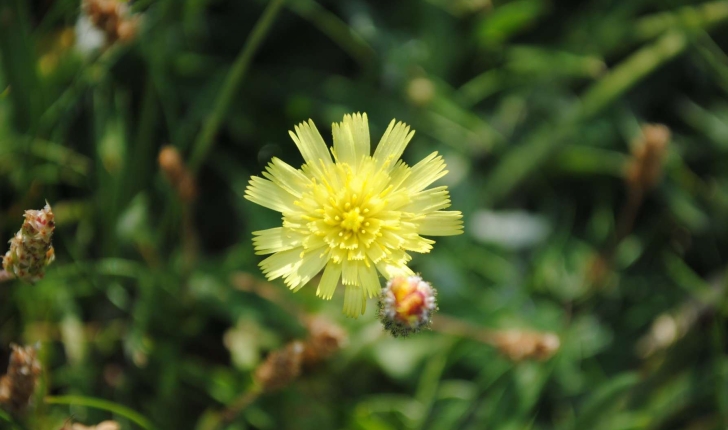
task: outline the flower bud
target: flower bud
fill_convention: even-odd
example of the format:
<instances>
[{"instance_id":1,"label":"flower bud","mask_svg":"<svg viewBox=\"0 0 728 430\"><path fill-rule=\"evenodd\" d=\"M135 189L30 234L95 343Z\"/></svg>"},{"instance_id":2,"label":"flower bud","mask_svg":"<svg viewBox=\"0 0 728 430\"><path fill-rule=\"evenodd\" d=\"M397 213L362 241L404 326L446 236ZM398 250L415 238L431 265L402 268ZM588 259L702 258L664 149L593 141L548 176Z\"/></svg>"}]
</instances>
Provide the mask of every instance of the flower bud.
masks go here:
<instances>
[{"instance_id":1,"label":"flower bud","mask_svg":"<svg viewBox=\"0 0 728 430\"><path fill-rule=\"evenodd\" d=\"M430 328L432 314L437 310L436 297L436 290L419 276L398 276L390 280L382 291L379 302L379 316L386 330L390 332L394 337L405 336L417 333L424 328Z\"/></svg>"},{"instance_id":2,"label":"flower bud","mask_svg":"<svg viewBox=\"0 0 728 430\"><path fill-rule=\"evenodd\" d=\"M3 268L7 273L27 282L36 282L44 277L45 267L55 259L54 247L50 244L55 226L54 215L49 204L47 202L43 210L25 210L25 220L21 228L10 241L10 249L3 258Z\"/></svg>"}]
</instances>

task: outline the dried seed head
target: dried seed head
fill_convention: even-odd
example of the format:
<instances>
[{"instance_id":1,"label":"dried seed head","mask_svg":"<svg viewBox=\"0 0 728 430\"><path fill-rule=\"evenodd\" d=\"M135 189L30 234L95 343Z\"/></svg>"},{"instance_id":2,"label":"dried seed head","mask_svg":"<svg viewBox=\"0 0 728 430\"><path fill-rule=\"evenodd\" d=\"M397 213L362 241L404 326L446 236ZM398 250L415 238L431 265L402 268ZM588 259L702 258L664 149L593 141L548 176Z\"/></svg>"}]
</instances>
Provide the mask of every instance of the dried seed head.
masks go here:
<instances>
[{"instance_id":1,"label":"dried seed head","mask_svg":"<svg viewBox=\"0 0 728 430\"><path fill-rule=\"evenodd\" d=\"M15 345L11 345L12 351L7 373L0 380L0 405L7 410L14 414L22 414L29 404L41 371L40 363L37 359L37 352L36 348L30 346L26 347L22 347Z\"/></svg>"},{"instance_id":2,"label":"dried seed head","mask_svg":"<svg viewBox=\"0 0 728 430\"><path fill-rule=\"evenodd\" d=\"M495 345L499 350L503 354L511 360L517 362L526 359L534 359L542 361L548 359L556 353L560 346L560 339L555 333L542 333L517 330L508 330L499 332L495 336Z\"/></svg>"},{"instance_id":3,"label":"dried seed head","mask_svg":"<svg viewBox=\"0 0 728 430\"><path fill-rule=\"evenodd\" d=\"M664 125L658 124L647 124L642 127L642 132L640 138L634 143L632 153L632 158L627 167L626 176L626 181L629 186L643 191L647 191L658 185L661 179L664 159L671 134L669 128Z\"/></svg>"},{"instance_id":4,"label":"dried seed head","mask_svg":"<svg viewBox=\"0 0 728 430\"><path fill-rule=\"evenodd\" d=\"M327 319L320 317L315 317L307 322L309 333L308 339L304 342L303 363L304 367L311 367L329 358L339 350L344 345L347 340L347 334L345 330Z\"/></svg>"},{"instance_id":5,"label":"dried seed head","mask_svg":"<svg viewBox=\"0 0 728 430\"><path fill-rule=\"evenodd\" d=\"M304 344L299 341L293 341L281 349L270 353L265 361L255 370L254 379L259 386L265 391L274 391L285 387L298 378L301 372Z\"/></svg>"},{"instance_id":6,"label":"dried seed head","mask_svg":"<svg viewBox=\"0 0 728 430\"><path fill-rule=\"evenodd\" d=\"M436 297L436 290L419 276L399 276L390 280L382 291L379 301L379 316L386 330L390 332L394 337L405 337L430 327L432 314L437 310Z\"/></svg>"},{"instance_id":7,"label":"dried seed head","mask_svg":"<svg viewBox=\"0 0 728 430\"><path fill-rule=\"evenodd\" d=\"M117 422L113 421L104 421L95 426L87 426L78 423L70 424L65 425L62 430L120 430L121 428Z\"/></svg>"},{"instance_id":8,"label":"dried seed head","mask_svg":"<svg viewBox=\"0 0 728 430\"><path fill-rule=\"evenodd\" d=\"M51 242L55 226L54 215L48 202L42 210L25 210L25 220L21 228L10 241L10 249L3 258L3 267L6 272L22 280L29 282L34 282L42 279L45 273L45 267L55 259L54 249Z\"/></svg>"},{"instance_id":9,"label":"dried seed head","mask_svg":"<svg viewBox=\"0 0 728 430\"><path fill-rule=\"evenodd\" d=\"M91 23L105 34L107 46L117 41L126 42L133 40L137 32L140 20L138 16L132 16L128 6L126 2L115 0L82 0L82 9Z\"/></svg>"},{"instance_id":10,"label":"dried seed head","mask_svg":"<svg viewBox=\"0 0 728 430\"><path fill-rule=\"evenodd\" d=\"M160 152L158 158L159 165L163 173L177 193L180 199L185 202L191 202L197 195L197 187L193 176L185 164L179 151L175 147L167 145L163 147Z\"/></svg>"}]
</instances>

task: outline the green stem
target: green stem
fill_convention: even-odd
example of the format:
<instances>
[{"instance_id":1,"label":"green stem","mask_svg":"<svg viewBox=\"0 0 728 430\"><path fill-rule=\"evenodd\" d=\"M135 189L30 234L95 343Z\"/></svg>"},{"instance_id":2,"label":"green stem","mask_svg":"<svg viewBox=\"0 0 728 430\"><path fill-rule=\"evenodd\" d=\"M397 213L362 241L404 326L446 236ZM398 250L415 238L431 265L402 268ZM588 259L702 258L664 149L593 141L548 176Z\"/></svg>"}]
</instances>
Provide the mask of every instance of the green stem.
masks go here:
<instances>
[{"instance_id":1,"label":"green stem","mask_svg":"<svg viewBox=\"0 0 728 430\"><path fill-rule=\"evenodd\" d=\"M566 113L556 126L547 123L538 128L526 138L526 142L510 151L492 172L483 188L484 199L490 204L494 204L506 196L522 182L565 142L573 137L580 123L591 119L603 109L607 107L648 75L684 51L689 44L685 32L675 31L667 33L655 42L640 49L617 66L608 74L588 88L582 97L582 102L580 106Z\"/></svg>"},{"instance_id":2,"label":"green stem","mask_svg":"<svg viewBox=\"0 0 728 430\"><path fill-rule=\"evenodd\" d=\"M358 62L364 66L369 65L375 54L374 49L358 34L343 21L334 14L330 12L313 0L299 0L288 4L289 8L303 18L309 21Z\"/></svg>"},{"instance_id":3,"label":"green stem","mask_svg":"<svg viewBox=\"0 0 728 430\"><path fill-rule=\"evenodd\" d=\"M652 45L645 46L615 68L607 75L588 89L582 99L582 107L581 116L585 119L589 119L620 96L645 77L659 67L683 52L687 45L687 37L683 31L672 31L665 34Z\"/></svg>"},{"instance_id":4,"label":"green stem","mask_svg":"<svg viewBox=\"0 0 728 430\"><path fill-rule=\"evenodd\" d=\"M648 16L639 20L635 27L635 33L638 39L643 40L650 39L672 29L681 29L688 30L701 29L706 31L715 25L727 19L728 19L728 3L722 0L694 6L686 6L680 9L671 11L666 11Z\"/></svg>"},{"instance_id":5,"label":"green stem","mask_svg":"<svg viewBox=\"0 0 728 430\"><path fill-rule=\"evenodd\" d=\"M13 417L2 409L0 409L0 420L9 423L10 427L10 429L15 430L25 430L27 429L13 419ZM4 428L6 427L1 427Z\"/></svg>"},{"instance_id":6,"label":"green stem","mask_svg":"<svg viewBox=\"0 0 728 430\"><path fill-rule=\"evenodd\" d=\"M45 398L45 403L49 404L85 406L97 409L105 410L124 417L135 423L146 430L154 430L155 428L149 420L140 414L122 405L110 401L82 396L69 395L67 396L50 396Z\"/></svg>"},{"instance_id":7,"label":"green stem","mask_svg":"<svg viewBox=\"0 0 728 430\"><path fill-rule=\"evenodd\" d=\"M227 113L255 53L270 29L278 12L285 0L270 0L263 14L255 25L242 50L228 74L216 101L213 110L206 119L202 129L194 144L190 160L190 168L193 174L198 172L202 163L208 154L213 144L215 136L224 118Z\"/></svg>"}]
</instances>

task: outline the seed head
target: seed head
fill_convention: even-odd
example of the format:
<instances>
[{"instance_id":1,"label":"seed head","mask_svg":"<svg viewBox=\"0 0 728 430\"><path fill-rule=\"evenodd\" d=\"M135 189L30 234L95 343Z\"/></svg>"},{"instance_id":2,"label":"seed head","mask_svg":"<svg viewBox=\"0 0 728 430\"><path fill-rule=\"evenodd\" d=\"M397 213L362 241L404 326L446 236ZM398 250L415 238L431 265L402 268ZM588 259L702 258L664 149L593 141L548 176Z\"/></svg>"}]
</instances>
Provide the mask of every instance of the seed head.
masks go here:
<instances>
[{"instance_id":1,"label":"seed head","mask_svg":"<svg viewBox=\"0 0 728 430\"><path fill-rule=\"evenodd\" d=\"M543 333L520 330L507 330L496 333L494 344L502 354L512 361L517 362L527 359L535 359L541 361L549 359L557 352L560 347L560 339L556 334L548 332Z\"/></svg>"},{"instance_id":2,"label":"seed head","mask_svg":"<svg viewBox=\"0 0 728 430\"><path fill-rule=\"evenodd\" d=\"M308 368L316 365L333 356L347 342L347 333L343 328L324 318L320 317L314 317L306 323L309 331L309 337L304 341L303 361L303 365Z\"/></svg>"},{"instance_id":3,"label":"seed head","mask_svg":"<svg viewBox=\"0 0 728 430\"><path fill-rule=\"evenodd\" d=\"M254 379L259 386L265 391L274 391L285 387L298 378L301 372L303 351L304 347L303 343L299 341L293 341L280 350L274 351L268 355L267 359L255 370Z\"/></svg>"},{"instance_id":4,"label":"seed head","mask_svg":"<svg viewBox=\"0 0 728 430\"><path fill-rule=\"evenodd\" d=\"M126 2L115 0L82 0L82 9L92 24L104 33L108 46L116 41L127 42L133 40L137 33L140 22L139 16L132 15Z\"/></svg>"},{"instance_id":5,"label":"seed head","mask_svg":"<svg viewBox=\"0 0 728 430\"><path fill-rule=\"evenodd\" d=\"M117 422L113 421L104 421L95 426L86 426L82 424L76 423L71 424L69 423L64 426L62 430L120 430L121 428Z\"/></svg>"},{"instance_id":6,"label":"seed head","mask_svg":"<svg viewBox=\"0 0 728 430\"><path fill-rule=\"evenodd\" d=\"M379 316L386 330L390 332L394 337L405 337L430 327L432 314L437 310L436 295L436 290L419 276L397 276L390 280L380 295L379 304Z\"/></svg>"},{"instance_id":7,"label":"seed head","mask_svg":"<svg viewBox=\"0 0 728 430\"><path fill-rule=\"evenodd\" d=\"M54 215L48 202L42 210L25 210L25 220L21 228L10 241L10 249L3 258L3 268L7 273L27 282L35 282L43 278L45 271L45 267L55 259L54 249L51 242L55 226Z\"/></svg>"},{"instance_id":8,"label":"seed head","mask_svg":"<svg viewBox=\"0 0 728 430\"><path fill-rule=\"evenodd\" d=\"M656 187L661 180L664 160L667 151L671 133L669 128L661 124L647 124L642 127L641 136L637 139L633 146L632 157L627 167L626 176L626 182L631 187L646 192Z\"/></svg>"},{"instance_id":9,"label":"seed head","mask_svg":"<svg viewBox=\"0 0 728 430\"><path fill-rule=\"evenodd\" d=\"M161 169L166 178L178 194L179 198L184 202L191 202L197 197L197 186L194 177L185 164L180 152L173 146L169 145L163 147L160 152L158 158L158 162Z\"/></svg>"},{"instance_id":10,"label":"seed head","mask_svg":"<svg viewBox=\"0 0 728 430\"><path fill-rule=\"evenodd\" d=\"M35 389L38 377L41 372L41 367L37 357L37 349L31 346L23 347L15 345L11 345L12 351L7 373L0 378L0 406L14 414L22 414L30 403L31 397Z\"/></svg>"}]
</instances>

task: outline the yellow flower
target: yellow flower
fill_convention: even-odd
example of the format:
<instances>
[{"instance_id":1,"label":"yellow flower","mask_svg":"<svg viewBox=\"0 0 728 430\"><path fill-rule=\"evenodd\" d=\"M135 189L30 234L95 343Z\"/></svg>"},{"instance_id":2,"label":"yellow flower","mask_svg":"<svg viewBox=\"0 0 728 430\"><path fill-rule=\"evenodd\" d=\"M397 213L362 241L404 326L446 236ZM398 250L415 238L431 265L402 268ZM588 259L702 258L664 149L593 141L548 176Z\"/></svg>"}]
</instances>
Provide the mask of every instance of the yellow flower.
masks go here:
<instances>
[{"instance_id":1,"label":"yellow flower","mask_svg":"<svg viewBox=\"0 0 728 430\"><path fill-rule=\"evenodd\" d=\"M403 123L391 122L374 152L371 156L367 114L344 115L343 123L333 123L333 161L322 137L311 120L300 124L290 134L306 163L298 170L274 157L261 178L253 176L246 190L248 200L283 214L281 227L255 232L254 243L257 254L274 254L259 263L269 281L283 276L287 286L296 292L324 268L316 295L331 300L340 278L345 288L344 313L353 318L365 312L366 298L376 296L382 290L377 271L387 278L414 275L407 265L411 258L408 251L428 253L434 242L421 236L448 236L462 233L462 212L441 210L450 206L449 194L445 186L426 189L432 183L446 174L444 160L435 152L410 168L399 159L414 133Z\"/></svg>"}]
</instances>

